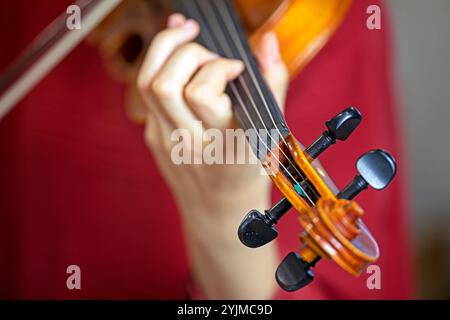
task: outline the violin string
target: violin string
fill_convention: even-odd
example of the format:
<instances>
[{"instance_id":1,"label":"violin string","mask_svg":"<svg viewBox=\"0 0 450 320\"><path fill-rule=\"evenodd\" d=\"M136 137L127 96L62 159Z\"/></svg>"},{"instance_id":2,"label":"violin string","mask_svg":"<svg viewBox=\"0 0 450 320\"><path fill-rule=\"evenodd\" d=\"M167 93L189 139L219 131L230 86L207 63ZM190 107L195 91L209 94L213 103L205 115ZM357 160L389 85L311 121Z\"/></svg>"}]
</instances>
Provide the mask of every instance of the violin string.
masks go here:
<instances>
[{"instance_id":1,"label":"violin string","mask_svg":"<svg viewBox=\"0 0 450 320\"><path fill-rule=\"evenodd\" d=\"M245 81L244 82L241 76L239 78L242 86L246 89L245 91L254 109L265 129L267 133L276 146L281 152L291 165L291 166L304 181L306 179L302 174L292 162L289 158L284 151L273 138L269 132L266 125L262 119L261 115L251 94ZM314 207L315 204L308 194L300 184L279 160L277 157L277 160L286 172L298 186L303 193L307 198ZM256 128L243 103L240 94L235 92L237 91L233 82L230 83L234 94L239 101L242 108L252 123L252 125L256 130ZM228 41L221 41L217 40L218 46L224 49L221 44L222 43L226 45ZM213 23L207 24L205 29L207 30L211 27L218 26ZM222 36L222 40L224 40L223 35L220 31L218 32L212 33L218 36ZM205 14L204 16L196 6L196 8L199 14L205 19ZM228 47L228 52L226 54L230 56L232 51L230 47ZM248 60L246 60L246 64L247 68L252 68L249 65ZM214 40L210 41L211 45L214 45ZM280 135L283 138L280 131L277 130ZM269 150L268 146L266 144L266 149ZM314 189L310 190L315 193ZM227 50L222 50L223 52L227 51ZM212 39L211 35L209 38ZM221 17L216 17L219 19ZM284 141L286 145L286 141L284 140ZM214 49L217 51L217 48Z\"/></svg>"},{"instance_id":2,"label":"violin string","mask_svg":"<svg viewBox=\"0 0 450 320\"><path fill-rule=\"evenodd\" d=\"M247 97L248 97L251 104L263 126L266 132L270 132L266 125L259 112L254 99L253 98L246 83L240 75L237 80L239 81L244 90ZM226 40L221 32L213 32L219 38L217 42L224 45L219 45L225 54L231 57L232 55L232 48L228 45ZM216 24L212 24L212 28L217 29L214 31L218 31L217 28L221 31L221 28ZM199 14L205 17L208 13L202 14L200 11ZM277 130L282 139L284 139L279 130ZM279 144L272 138L271 140L276 144ZM287 158L285 153L283 152L284 156Z\"/></svg>"},{"instance_id":3,"label":"violin string","mask_svg":"<svg viewBox=\"0 0 450 320\"><path fill-rule=\"evenodd\" d=\"M242 108L251 124L252 128L254 128L256 133L256 135L259 140L264 146L267 151L271 153L279 164L287 171L287 170L278 158L273 152L267 145L258 133L258 131L253 121L245 107L245 105L237 89L233 83L231 81L230 86L234 95L238 101L239 104ZM209 29L205 28L202 30L207 31L200 34L200 38L208 37L210 41L205 41L205 43L209 43L213 48L211 49L214 51L218 51L214 44L214 43L211 37L208 33L207 30ZM190 10L188 7L184 6L183 2L181 0L180 2L183 7L184 7L184 11L189 14ZM292 179L298 184L298 183L295 178L291 175Z\"/></svg>"},{"instance_id":4,"label":"violin string","mask_svg":"<svg viewBox=\"0 0 450 320\"><path fill-rule=\"evenodd\" d=\"M285 171L291 178L299 187L307 197L310 203L314 206L314 202L305 191L297 180L287 169L281 162L277 156L273 152L262 139L259 134L256 134L261 142L265 147L267 151L271 153L276 160ZM257 129L253 121L247 111L240 95L233 82L231 82L230 87L235 97L251 123L252 127L257 131ZM209 34L208 26L205 27L201 35L208 37L210 41L206 43L208 43L215 48L211 48L215 51L218 51L214 43L213 38ZM264 123L252 98L250 93L247 88L246 92L249 98L252 100L254 108L265 128L265 130L274 142L276 143L273 138L268 131L268 130ZM291 161L280 147L276 144L278 149L282 152L287 160L293 165ZM188 14L190 10L180 1ZM193 8L198 10L196 12L203 16L196 6ZM246 83L241 81L240 81L244 87ZM293 167L296 171L297 170L294 165ZM195 0L193 2L197 4ZM279 129L278 131L281 135ZM298 172L300 176L302 175Z\"/></svg>"},{"instance_id":5,"label":"violin string","mask_svg":"<svg viewBox=\"0 0 450 320\"><path fill-rule=\"evenodd\" d=\"M228 21L223 14L219 15L216 15L217 19L221 19L225 24L228 32L233 37L234 43L239 51L240 55L244 60L245 64L253 83L257 89L258 93L273 124L276 129L283 140L284 143L287 147L288 145L284 137L281 133L275 121L269 108L265 97L262 92L259 82L255 76L255 72L252 65L249 60L248 56L248 52L244 48L238 33L237 26L233 23L231 14L228 9L228 8L224 3L226 2L218 0L220 1L205 1L205 3L220 3L216 5L221 13L227 13ZM246 83L244 81L243 85L246 90L249 97L260 119L262 120L258 109L255 105L254 99L248 92L248 88ZM306 178L289 159L283 151L284 155L298 175L299 175L305 182ZM313 188L311 188L312 192L319 198L320 197ZM226 44L228 42L222 41ZM232 26L233 30L229 27Z\"/></svg>"},{"instance_id":6,"label":"violin string","mask_svg":"<svg viewBox=\"0 0 450 320\"><path fill-rule=\"evenodd\" d=\"M245 107L241 97L233 83L230 83L230 86L236 98L237 98L238 102L244 111L253 128L255 129L256 135L259 140L264 146L267 151L267 152L271 153L278 163L287 171L286 169L279 159L267 145L258 133L258 131L253 121ZM206 28L204 28L205 33L204 31L200 36L201 38L205 37L205 36L209 38L210 42L209 42L211 46L213 46L212 50L217 51L219 51L215 47L214 43L211 37L208 33ZM186 13L190 14L190 7L185 6L182 1L178 2L183 6L184 10ZM298 184L298 183L295 178L291 175L292 179Z\"/></svg>"},{"instance_id":7,"label":"violin string","mask_svg":"<svg viewBox=\"0 0 450 320\"><path fill-rule=\"evenodd\" d=\"M233 38L234 42L238 48L240 56L244 59L244 62L253 82L257 88L259 95L265 106L267 112L280 137L281 137L285 145L288 146L287 142L281 133L271 113L255 75L253 68L249 61L246 51L242 46L242 44L238 35L233 33L233 30L230 30L229 25L230 27L230 21L226 21L222 19L228 32ZM268 128L264 122L260 113L246 83L240 75L239 80L252 105L265 129L268 133ZM232 51L226 40L221 32L214 32L217 36L223 38L218 43L224 46L220 45L225 53L230 56ZM297 168L283 150L278 146L279 149L295 171L304 181L306 178ZM204 17L209 13L213 14L213 8L209 4L218 2L216 1L204 1L206 7L210 8L209 12L205 12ZM211 26L217 29L218 25L213 23ZM216 15L217 19L220 19L224 15ZM229 12L225 9L230 19L232 18ZM317 193L311 188L312 192L318 197ZM234 27L234 31L238 32L233 23L231 23ZM276 143L270 134L272 142ZM309 198L308 194L305 192L303 193ZM219 7L219 11L223 13L223 11ZM314 202L310 199L309 199L312 203Z\"/></svg>"},{"instance_id":8,"label":"violin string","mask_svg":"<svg viewBox=\"0 0 450 320\"><path fill-rule=\"evenodd\" d=\"M221 16L224 23L225 23L230 35L234 38L234 41L241 56L243 58L248 69L249 74L263 102L269 116L276 129L280 135L283 139L283 141L287 146L287 143L280 131L273 118L259 84L255 76L254 71L249 61L246 50L242 46L238 33L238 31L226 6L223 6L223 2L219 1L219 4L217 4L217 1L205 1L205 3L213 3L218 9L222 14L226 12L228 19L224 19L223 14L219 16ZM213 9L209 5L208 6L212 11ZM233 29L230 28L230 24L231 26Z\"/></svg>"}]
</instances>

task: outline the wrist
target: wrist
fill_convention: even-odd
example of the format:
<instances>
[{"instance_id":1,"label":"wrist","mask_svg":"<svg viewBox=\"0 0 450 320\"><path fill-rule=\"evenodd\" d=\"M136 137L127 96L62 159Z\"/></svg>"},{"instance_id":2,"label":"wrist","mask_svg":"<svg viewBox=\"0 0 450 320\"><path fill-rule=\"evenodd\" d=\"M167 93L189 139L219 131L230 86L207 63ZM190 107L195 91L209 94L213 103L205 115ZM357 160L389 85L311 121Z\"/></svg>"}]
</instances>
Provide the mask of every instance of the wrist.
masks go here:
<instances>
[{"instance_id":1,"label":"wrist","mask_svg":"<svg viewBox=\"0 0 450 320\"><path fill-rule=\"evenodd\" d=\"M246 213L252 209L257 209L262 211L268 208L271 202L271 187L270 180L266 177L261 177L265 180L254 183L245 182L241 185L227 190L213 191L209 190L202 192L200 189L195 195L179 197L176 202L181 213L184 219L195 220L199 219L214 222L222 221L227 219L231 219L236 216L243 218Z\"/></svg>"},{"instance_id":2,"label":"wrist","mask_svg":"<svg viewBox=\"0 0 450 320\"><path fill-rule=\"evenodd\" d=\"M253 185L248 182L245 186L245 190L235 189L231 192L215 194L208 193L208 199L203 199L179 203L190 266L194 280L207 298L269 299L275 291L276 286L273 276L277 266L278 256L275 241L255 251L244 246L239 240L237 233L238 227L247 212L252 209L264 210L270 205L270 180L263 176L265 182Z\"/></svg>"},{"instance_id":3,"label":"wrist","mask_svg":"<svg viewBox=\"0 0 450 320\"><path fill-rule=\"evenodd\" d=\"M250 210L255 209L262 211L268 208L271 202L270 181L266 176L265 181L254 185L247 183L243 189L237 188L230 192L224 192L216 194L209 193L207 198L191 198L190 201L182 201L178 202L179 207L186 234L201 241L209 241L212 237L222 241L233 240L229 242L241 245L237 237L237 233L238 227L244 217Z\"/></svg>"}]
</instances>

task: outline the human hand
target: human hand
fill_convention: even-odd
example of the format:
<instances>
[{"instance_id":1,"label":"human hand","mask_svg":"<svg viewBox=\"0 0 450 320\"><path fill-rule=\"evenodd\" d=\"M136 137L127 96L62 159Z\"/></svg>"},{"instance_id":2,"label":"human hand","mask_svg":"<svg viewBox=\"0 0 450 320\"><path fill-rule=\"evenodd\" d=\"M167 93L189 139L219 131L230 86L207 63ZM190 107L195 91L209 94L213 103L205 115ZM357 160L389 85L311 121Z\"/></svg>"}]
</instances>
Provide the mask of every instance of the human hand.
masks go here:
<instances>
[{"instance_id":1,"label":"human hand","mask_svg":"<svg viewBox=\"0 0 450 320\"><path fill-rule=\"evenodd\" d=\"M175 164L172 157L173 147L181 142L170 140L174 130L183 129L192 136L203 137L208 128L223 130L236 127L230 99L225 92L226 84L240 75L244 69L243 62L223 58L192 41L199 34L199 25L179 14L175 14L169 17L168 28L156 35L149 48L138 77L138 87L147 110L145 138L162 174L172 191L183 218L195 276L206 293L214 297L221 297L229 293L238 292L245 297L254 297L251 293L263 294L273 289L271 284L262 281L263 275L272 279L276 261L276 251L271 245L259 251L260 258L239 243L236 233L240 221L245 213L252 208L266 209L270 203L270 179L261 173L261 165L249 164ZM280 57L275 34L266 34L255 53L263 74L279 103L283 106L288 80L287 71ZM239 273L246 276L246 280L222 282L230 276L229 272L251 257L258 265L258 270L251 270L251 263L240 266ZM215 276L207 272L203 274L205 261L210 264L216 262L219 275L222 271L223 276L215 279L216 286L207 286ZM202 150L193 149L191 139L183 139L184 151L195 157L202 159ZM248 293L241 286L249 280L253 284L245 286ZM209 143L203 140L201 146Z\"/></svg>"}]
</instances>

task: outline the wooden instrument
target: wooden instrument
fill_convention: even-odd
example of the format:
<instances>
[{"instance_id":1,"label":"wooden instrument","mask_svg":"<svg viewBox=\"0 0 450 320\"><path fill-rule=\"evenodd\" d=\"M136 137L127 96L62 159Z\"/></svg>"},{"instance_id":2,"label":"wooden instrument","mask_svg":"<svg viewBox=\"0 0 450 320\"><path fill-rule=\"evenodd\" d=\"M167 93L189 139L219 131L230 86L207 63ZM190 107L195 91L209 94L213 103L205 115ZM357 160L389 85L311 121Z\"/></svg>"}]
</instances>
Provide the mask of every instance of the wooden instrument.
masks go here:
<instances>
[{"instance_id":1,"label":"wooden instrument","mask_svg":"<svg viewBox=\"0 0 450 320\"><path fill-rule=\"evenodd\" d=\"M227 92L233 103L235 116L244 130L253 133L248 135L248 142L275 184L285 197L272 208L263 213L253 210L246 215L239 228L238 235L244 245L254 248L264 245L277 237L276 224L290 208L294 207L304 231L300 237L300 249L288 255L277 268L276 279L282 288L291 291L304 287L314 279L311 269L321 258L330 258L352 275L358 275L379 256L378 246L361 219L362 209L352 199L369 185L378 190L385 188L392 180L396 172L396 161L384 150L372 150L363 155L357 162L358 175L343 190L339 191L315 158L338 140L345 141L361 122L362 116L356 108L348 108L325 123L327 130L307 148L302 148L289 129L271 92L268 88L253 57L251 47L255 46L266 31L275 31L279 39L281 54L288 67L291 77L295 76L314 56L327 41L344 17L352 0L239 0L234 2L227 0L174 0L169 3L162 1L129 0L123 2L109 17L110 7L106 8L97 20L97 28L90 36L91 43L98 44L107 36L112 35L107 30L116 29L108 45L100 48L107 61L108 67L117 78L128 83L130 90L130 114L138 121L142 116L134 86L136 74L146 48L151 40L151 33L158 31L158 27L149 30L139 17L151 17L162 24L167 13L174 9L195 20L201 25L201 32L197 41L222 56L243 61L246 67L244 73L228 85ZM0 101L0 118L5 109L3 97ZM14 78L14 72L9 72L8 79ZM110 28L120 23L124 28Z\"/></svg>"}]
</instances>

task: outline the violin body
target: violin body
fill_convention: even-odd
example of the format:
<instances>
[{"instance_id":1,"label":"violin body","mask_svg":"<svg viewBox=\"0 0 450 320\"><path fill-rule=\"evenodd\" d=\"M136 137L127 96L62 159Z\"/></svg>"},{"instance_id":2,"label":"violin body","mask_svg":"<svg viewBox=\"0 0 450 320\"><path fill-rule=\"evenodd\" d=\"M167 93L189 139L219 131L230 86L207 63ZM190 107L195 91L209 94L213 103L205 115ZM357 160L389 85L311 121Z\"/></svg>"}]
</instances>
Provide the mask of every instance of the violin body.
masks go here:
<instances>
[{"instance_id":1,"label":"violin body","mask_svg":"<svg viewBox=\"0 0 450 320\"><path fill-rule=\"evenodd\" d=\"M265 0L240 0L235 2L245 28L250 36L251 47L255 47L264 33L271 31L275 32L279 41L281 55L288 68L291 77L297 75L320 50L332 35L344 18L352 1L350 0L285 0L281 1Z\"/></svg>"}]
</instances>

